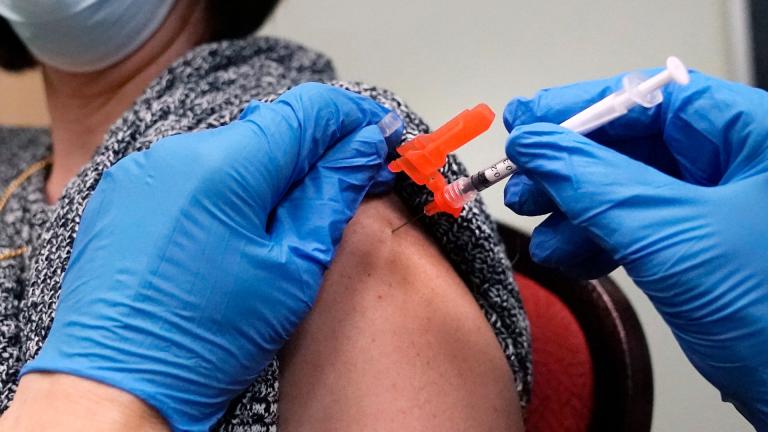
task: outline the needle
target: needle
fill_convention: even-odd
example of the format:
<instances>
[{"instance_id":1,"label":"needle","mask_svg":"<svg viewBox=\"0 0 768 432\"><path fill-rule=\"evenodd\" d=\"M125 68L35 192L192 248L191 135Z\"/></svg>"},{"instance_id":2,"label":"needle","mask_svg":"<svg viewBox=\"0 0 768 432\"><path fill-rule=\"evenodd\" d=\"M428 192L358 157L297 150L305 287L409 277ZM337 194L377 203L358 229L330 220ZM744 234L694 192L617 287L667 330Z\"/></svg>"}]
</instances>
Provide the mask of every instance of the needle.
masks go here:
<instances>
[{"instance_id":1,"label":"needle","mask_svg":"<svg viewBox=\"0 0 768 432\"><path fill-rule=\"evenodd\" d=\"M421 213L411 219L408 220L394 229L392 230L392 234L399 230L407 225L408 225L420 218L420 217L424 215L424 213Z\"/></svg>"}]
</instances>

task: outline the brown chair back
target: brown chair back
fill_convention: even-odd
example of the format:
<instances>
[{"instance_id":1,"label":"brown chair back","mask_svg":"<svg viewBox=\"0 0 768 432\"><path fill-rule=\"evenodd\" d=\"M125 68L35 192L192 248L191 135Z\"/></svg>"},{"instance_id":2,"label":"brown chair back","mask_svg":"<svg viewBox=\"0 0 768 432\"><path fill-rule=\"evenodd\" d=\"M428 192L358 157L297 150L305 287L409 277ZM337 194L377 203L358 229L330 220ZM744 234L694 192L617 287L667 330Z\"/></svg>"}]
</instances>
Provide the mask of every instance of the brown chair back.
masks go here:
<instances>
[{"instance_id":1,"label":"brown chair back","mask_svg":"<svg viewBox=\"0 0 768 432\"><path fill-rule=\"evenodd\" d=\"M653 407L653 386L651 362L646 339L636 314L627 298L613 281L607 277L589 281L573 279L557 270L539 265L532 260L529 253L530 237L500 223L498 229L515 271L531 279L552 293L568 306L584 332L592 360L594 375L594 399L589 431L610 431L645 432L650 431Z\"/></svg>"}]
</instances>

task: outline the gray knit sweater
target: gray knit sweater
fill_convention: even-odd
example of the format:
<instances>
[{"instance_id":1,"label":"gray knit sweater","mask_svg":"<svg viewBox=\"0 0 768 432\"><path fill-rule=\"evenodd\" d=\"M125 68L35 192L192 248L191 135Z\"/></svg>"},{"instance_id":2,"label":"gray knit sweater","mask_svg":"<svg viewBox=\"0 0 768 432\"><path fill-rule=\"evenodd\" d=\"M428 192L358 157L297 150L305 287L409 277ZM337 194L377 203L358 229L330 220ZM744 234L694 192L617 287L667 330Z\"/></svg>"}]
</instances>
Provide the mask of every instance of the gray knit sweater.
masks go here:
<instances>
[{"instance_id":1,"label":"gray knit sweater","mask_svg":"<svg viewBox=\"0 0 768 432\"><path fill-rule=\"evenodd\" d=\"M69 257L82 210L104 171L129 153L145 149L159 139L169 135L223 125L234 119L250 100L272 100L289 87L308 81L330 81L336 79L330 60L320 54L283 40L253 36L240 40L219 42L198 47L180 59L151 84L140 98L111 128L91 161L67 187L58 203L51 207L45 204L44 187L45 173L41 171L34 175L17 190L0 214L0 251L30 246L30 253L0 261L0 413L7 408L15 393L17 376L21 366L35 356L45 339L55 313L61 279ZM511 266L498 239L494 224L479 199L466 208L459 220L441 216L425 219L423 225L472 292L494 330L516 378L521 400L527 403L531 381L531 355L528 325L517 289L512 279ZM220 431L259 431L277 429L279 364L276 359L233 404L218 426ZM29 165L47 156L50 151L50 136L44 129L0 128L0 190ZM339 86L369 96L399 113L406 123L406 138L429 131L427 125L390 92L372 86L335 82ZM401 177L396 186L396 193L413 213L419 212L429 197L428 191ZM452 179L466 171L452 156L444 172Z\"/></svg>"}]
</instances>

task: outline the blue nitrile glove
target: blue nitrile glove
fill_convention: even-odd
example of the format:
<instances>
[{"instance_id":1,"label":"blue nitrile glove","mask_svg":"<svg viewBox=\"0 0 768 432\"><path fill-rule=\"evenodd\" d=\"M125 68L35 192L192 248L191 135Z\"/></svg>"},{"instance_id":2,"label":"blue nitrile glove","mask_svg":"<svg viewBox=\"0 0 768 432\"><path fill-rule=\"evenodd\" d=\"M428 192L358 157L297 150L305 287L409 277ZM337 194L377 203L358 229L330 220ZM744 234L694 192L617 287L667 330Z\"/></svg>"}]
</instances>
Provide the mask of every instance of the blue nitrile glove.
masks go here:
<instances>
[{"instance_id":1,"label":"blue nitrile glove","mask_svg":"<svg viewBox=\"0 0 768 432\"><path fill-rule=\"evenodd\" d=\"M162 139L148 150L128 156L106 172L85 209L64 279L53 327L38 357L26 365L22 372L55 371L97 380L134 394L156 408L175 430L206 431L224 412L229 401L249 385L283 345L312 306L323 276L345 227L375 179L392 179L382 174L387 146L376 124L388 111L365 97L323 84L305 84L291 90L272 103L251 103L237 121L221 128Z\"/></svg>"},{"instance_id":2,"label":"blue nitrile glove","mask_svg":"<svg viewBox=\"0 0 768 432\"><path fill-rule=\"evenodd\" d=\"M505 123L510 132L506 153L522 170L508 183L504 200L513 211L527 215L553 214L533 232L531 252L535 260L573 273L582 268L592 268L580 276L596 277L621 264L661 313L694 366L760 430L768 430L768 92L694 73L689 86L670 85L665 91L665 102L651 110L633 109L628 115L584 137L555 125L621 87L620 78L579 84L543 91L531 99L512 100L505 113Z\"/></svg>"}]
</instances>

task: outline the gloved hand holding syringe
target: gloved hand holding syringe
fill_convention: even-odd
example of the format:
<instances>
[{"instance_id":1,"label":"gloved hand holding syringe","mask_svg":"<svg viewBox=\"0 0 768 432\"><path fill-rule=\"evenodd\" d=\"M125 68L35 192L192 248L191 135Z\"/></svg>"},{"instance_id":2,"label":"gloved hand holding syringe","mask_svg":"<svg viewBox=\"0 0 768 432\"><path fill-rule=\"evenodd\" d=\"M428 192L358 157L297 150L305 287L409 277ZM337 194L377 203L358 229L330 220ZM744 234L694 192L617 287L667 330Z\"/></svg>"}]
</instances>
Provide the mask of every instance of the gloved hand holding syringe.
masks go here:
<instances>
[{"instance_id":1,"label":"gloved hand holding syringe","mask_svg":"<svg viewBox=\"0 0 768 432\"><path fill-rule=\"evenodd\" d=\"M666 64L666 69L646 80L640 74L627 74L623 80L624 88L608 96L560 124L563 127L584 135L622 116L635 106L640 105L646 108L650 108L662 102L663 98L660 88L673 81L682 85L688 84L690 78L686 66L676 57L668 57ZM462 207L476 197L478 192L482 191L508 177L517 171L517 167L507 158L469 177L462 177L446 186L444 193L447 201L456 207Z\"/></svg>"},{"instance_id":2,"label":"gloved hand holding syringe","mask_svg":"<svg viewBox=\"0 0 768 432\"><path fill-rule=\"evenodd\" d=\"M431 134L417 137L397 150L403 156L389 165L393 172L403 171L417 183L425 185L434 193L434 201L425 207L425 215L431 215L441 212L448 213L458 217L464 205L474 199L478 193L512 175L518 169L509 159L505 159L469 177L462 177L448 184L439 172L448 153L457 149L489 128L495 115L486 105L482 104L470 110L465 111ZM663 99L661 88L673 81L682 85L688 84L690 78L686 67L677 57L668 57L665 70L647 79L639 74L629 74L624 77L622 89L608 96L560 124L563 127L581 134L586 134L622 116L637 105L650 108L660 103Z\"/></svg>"}]
</instances>

